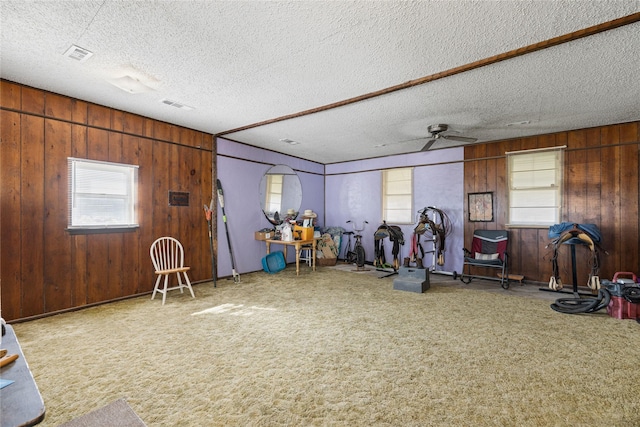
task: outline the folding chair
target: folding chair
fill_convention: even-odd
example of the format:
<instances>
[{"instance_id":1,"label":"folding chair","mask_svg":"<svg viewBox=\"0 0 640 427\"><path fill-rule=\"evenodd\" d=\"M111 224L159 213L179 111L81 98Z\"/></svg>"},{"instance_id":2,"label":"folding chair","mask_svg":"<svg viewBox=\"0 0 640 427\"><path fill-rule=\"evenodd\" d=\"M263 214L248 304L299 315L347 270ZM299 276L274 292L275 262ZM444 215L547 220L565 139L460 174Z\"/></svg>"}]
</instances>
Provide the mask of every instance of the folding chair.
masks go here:
<instances>
[{"instance_id":1,"label":"folding chair","mask_svg":"<svg viewBox=\"0 0 640 427\"><path fill-rule=\"evenodd\" d=\"M459 277L462 282L466 284L470 283L473 278L479 278L489 280L497 280L493 277L471 274L472 268L491 268L500 270L498 276L502 288L508 289L509 285L508 268L508 253L506 252L508 241L508 231L504 230L475 230L473 237L471 251L463 247L464 255L463 270ZM454 280L458 274L454 272Z\"/></svg>"}]
</instances>

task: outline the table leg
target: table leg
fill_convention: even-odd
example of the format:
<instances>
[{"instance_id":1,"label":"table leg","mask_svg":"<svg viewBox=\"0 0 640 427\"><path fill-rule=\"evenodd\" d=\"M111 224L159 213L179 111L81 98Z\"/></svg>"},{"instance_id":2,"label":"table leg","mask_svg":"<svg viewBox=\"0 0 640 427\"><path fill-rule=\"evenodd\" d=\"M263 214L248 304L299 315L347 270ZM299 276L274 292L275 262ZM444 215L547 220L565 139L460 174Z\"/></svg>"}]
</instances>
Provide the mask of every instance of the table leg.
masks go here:
<instances>
[{"instance_id":1,"label":"table leg","mask_svg":"<svg viewBox=\"0 0 640 427\"><path fill-rule=\"evenodd\" d=\"M270 252L270 242L268 241L266 241L266 254L269 254Z\"/></svg>"},{"instance_id":2,"label":"table leg","mask_svg":"<svg viewBox=\"0 0 640 427\"><path fill-rule=\"evenodd\" d=\"M316 271L316 256L317 240L315 239L313 240L312 249L312 271Z\"/></svg>"},{"instance_id":3,"label":"table leg","mask_svg":"<svg viewBox=\"0 0 640 427\"><path fill-rule=\"evenodd\" d=\"M295 245L296 253L296 275L299 275L299 270L300 252L300 244L296 243Z\"/></svg>"}]
</instances>

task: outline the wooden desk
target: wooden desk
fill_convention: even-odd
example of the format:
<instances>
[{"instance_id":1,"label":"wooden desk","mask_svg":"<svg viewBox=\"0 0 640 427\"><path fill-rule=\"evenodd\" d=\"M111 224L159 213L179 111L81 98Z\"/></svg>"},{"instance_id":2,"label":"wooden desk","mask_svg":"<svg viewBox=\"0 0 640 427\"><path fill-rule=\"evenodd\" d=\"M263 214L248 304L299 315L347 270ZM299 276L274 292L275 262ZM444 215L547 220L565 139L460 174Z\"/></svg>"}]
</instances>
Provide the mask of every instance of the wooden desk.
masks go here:
<instances>
[{"instance_id":1,"label":"wooden desk","mask_svg":"<svg viewBox=\"0 0 640 427\"><path fill-rule=\"evenodd\" d=\"M10 325L6 325L6 335L2 337L1 347L7 350L9 354L19 354L18 359L0 369L0 377L5 380L14 380L12 384L0 389L0 427L31 426L39 423L45 418L45 408L44 403L13 330Z\"/></svg>"},{"instance_id":2,"label":"wooden desk","mask_svg":"<svg viewBox=\"0 0 640 427\"><path fill-rule=\"evenodd\" d=\"M287 253L287 246L294 246L296 251L296 274L299 275L300 250L303 246L307 246L311 245L312 249L312 270L315 271L316 269L316 253L317 241L320 238L312 238L314 239L302 240L285 241L279 240L265 240L266 246L266 253L269 254L271 244L279 244L284 246L283 250L285 259L286 261Z\"/></svg>"}]
</instances>

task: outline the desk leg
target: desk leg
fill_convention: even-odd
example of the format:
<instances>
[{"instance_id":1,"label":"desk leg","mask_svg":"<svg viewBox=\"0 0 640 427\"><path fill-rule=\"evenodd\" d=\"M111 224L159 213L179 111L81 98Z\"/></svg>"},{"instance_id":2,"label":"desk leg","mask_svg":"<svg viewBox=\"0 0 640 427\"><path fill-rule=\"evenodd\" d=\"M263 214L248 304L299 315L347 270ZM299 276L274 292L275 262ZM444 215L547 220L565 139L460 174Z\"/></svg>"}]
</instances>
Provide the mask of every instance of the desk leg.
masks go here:
<instances>
[{"instance_id":1,"label":"desk leg","mask_svg":"<svg viewBox=\"0 0 640 427\"><path fill-rule=\"evenodd\" d=\"M266 242L266 254L269 254L270 252L270 242L266 241L265 244Z\"/></svg>"},{"instance_id":2,"label":"desk leg","mask_svg":"<svg viewBox=\"0 0 640 427\"><path fill-rule=\"evenodd\" d=\"M300 252L300 244L296 243L295 245L296 253L296 275L299 275L299 270Z\"/></svg>"}]
</instances>

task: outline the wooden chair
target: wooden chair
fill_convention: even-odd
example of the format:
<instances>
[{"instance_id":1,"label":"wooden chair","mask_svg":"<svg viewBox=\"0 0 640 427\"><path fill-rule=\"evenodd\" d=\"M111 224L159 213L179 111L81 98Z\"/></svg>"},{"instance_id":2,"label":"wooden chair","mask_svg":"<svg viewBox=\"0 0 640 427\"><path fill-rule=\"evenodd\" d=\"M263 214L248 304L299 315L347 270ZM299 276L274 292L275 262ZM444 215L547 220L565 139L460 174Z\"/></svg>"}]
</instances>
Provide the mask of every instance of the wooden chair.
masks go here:
<instances>
[{"instance_id":1,"label":"wooden chair","mask_svg":"<svg viewBox=\"0 0 640 427\"><path fill-rule=\"evenodd\" d=\"M182 294L185 288L189 289L192 297L195 298L187 272L191 268L184 265L184 250L182 245L177 239L170 237L161 237L154 241L150 249L150 254L157 278L151 299L155 298L156 292L163 293L162 305L165 305L166 295L169 290L180 289ZM170 275L176 273L178 280L178 286L168 287ZM160 289L161 280L164 275L164 287ZM181 273L184 277L186 283L183 283Z\"/></svg>"}]
</instances>

